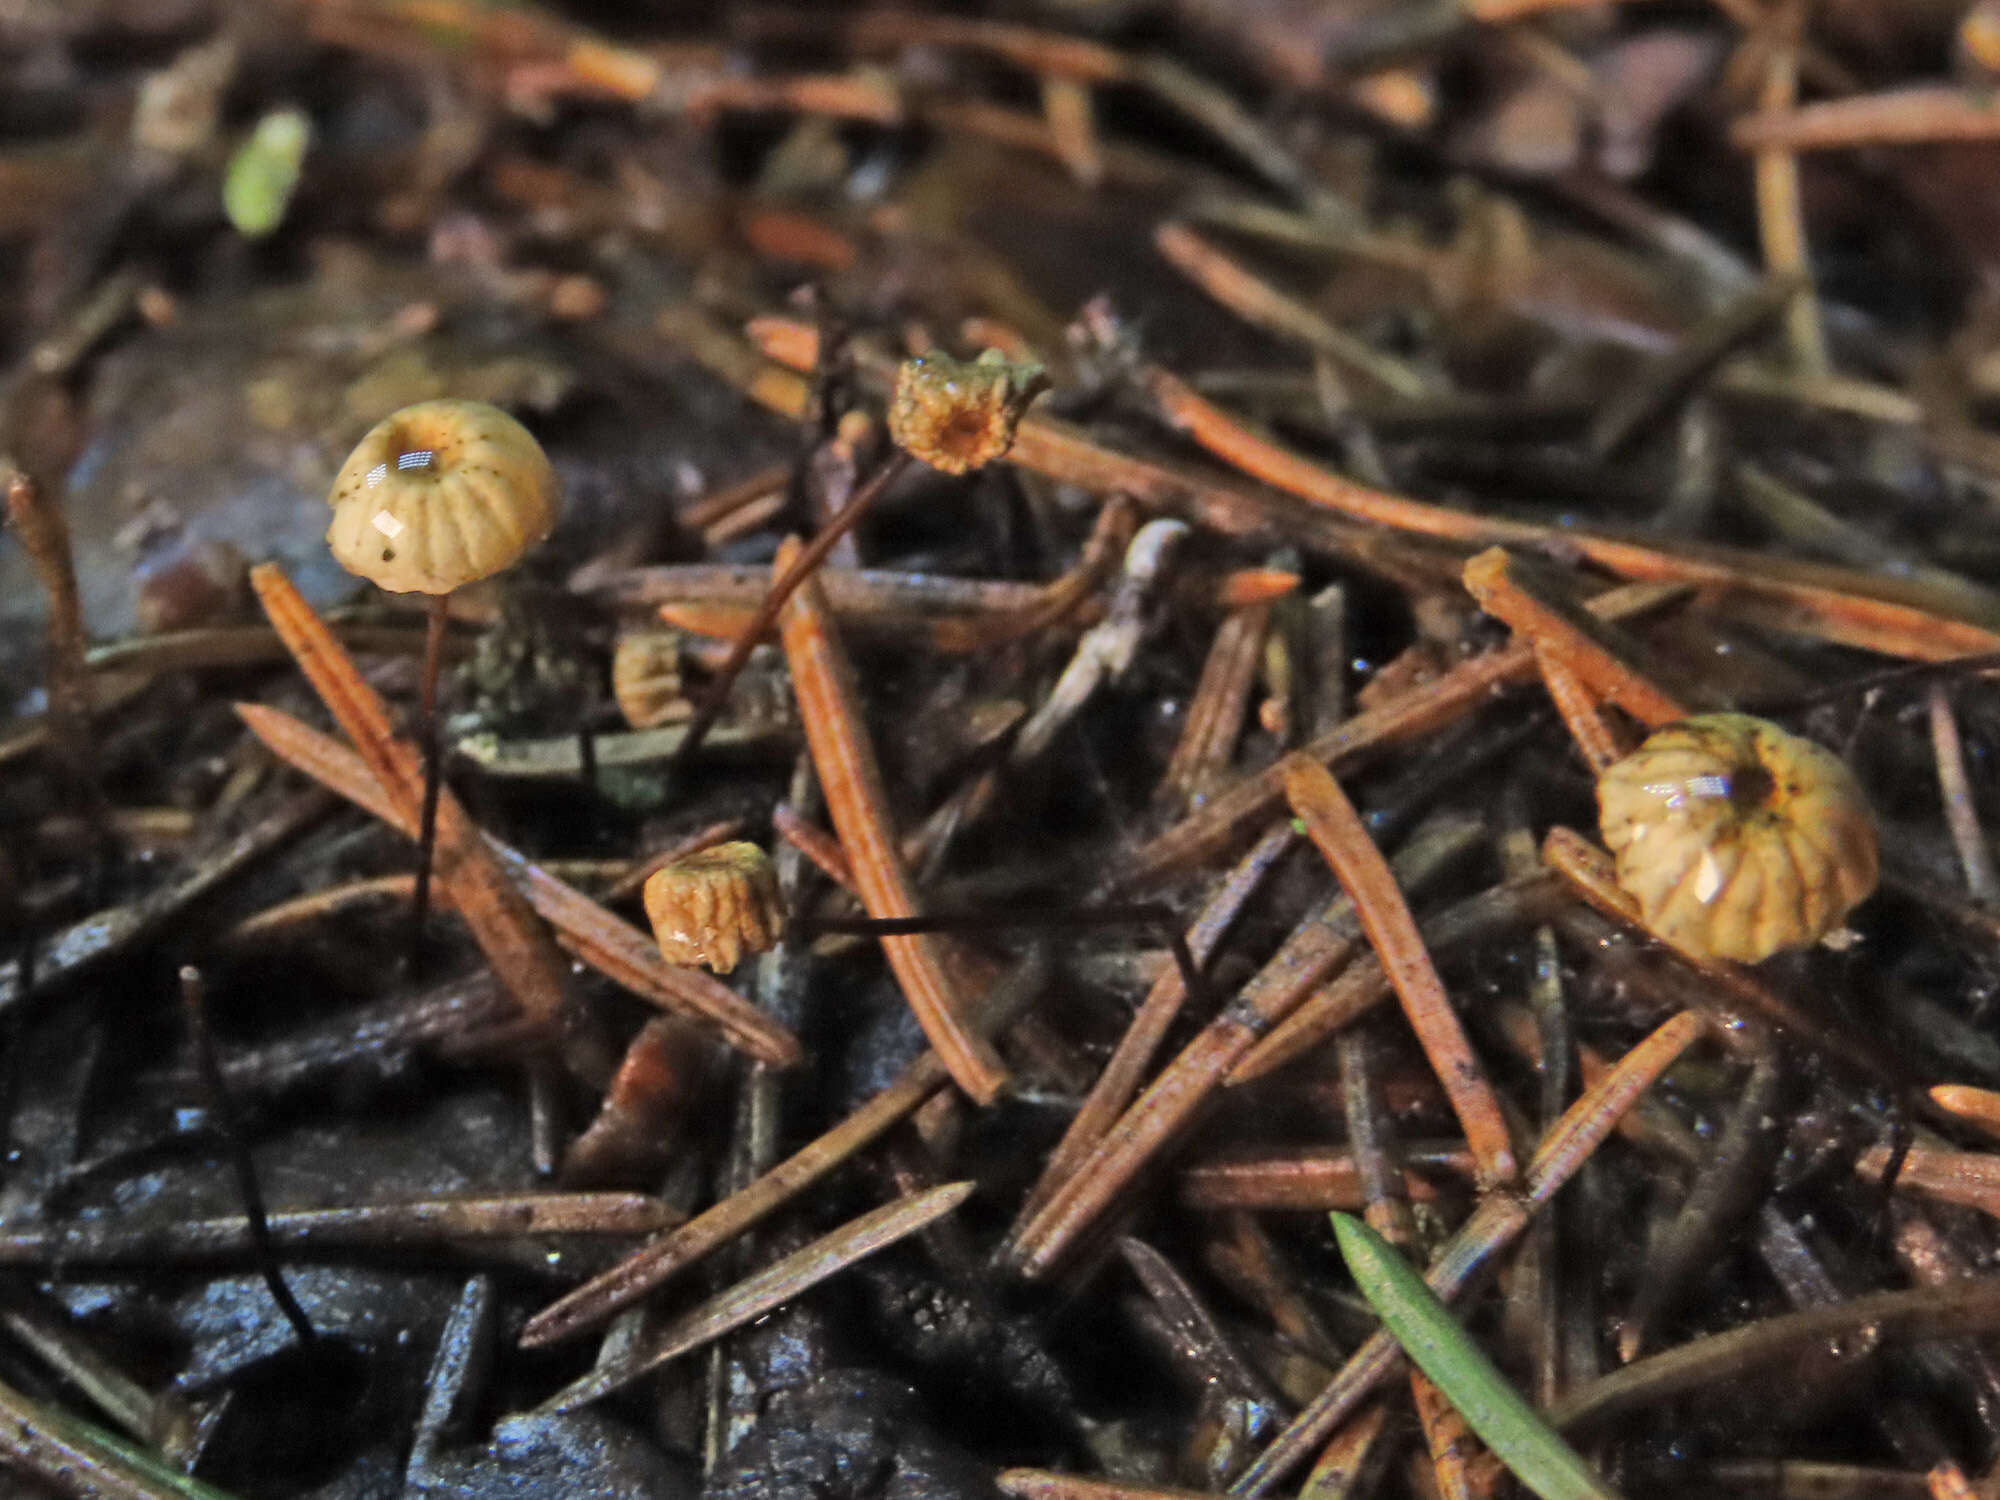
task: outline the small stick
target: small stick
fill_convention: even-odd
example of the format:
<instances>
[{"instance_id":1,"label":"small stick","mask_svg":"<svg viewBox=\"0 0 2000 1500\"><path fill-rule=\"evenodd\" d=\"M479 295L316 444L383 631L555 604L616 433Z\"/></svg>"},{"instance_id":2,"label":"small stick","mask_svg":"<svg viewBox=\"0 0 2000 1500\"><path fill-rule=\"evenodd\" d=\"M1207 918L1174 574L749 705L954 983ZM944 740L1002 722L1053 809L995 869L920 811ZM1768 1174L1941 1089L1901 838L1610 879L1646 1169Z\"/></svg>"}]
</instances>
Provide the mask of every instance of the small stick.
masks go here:
<instances>
[{"instance_id":1,"label":"small stick","mask_svg":"<svg viewBox=\"0 0 2000 1500\"><path fill-rule=\"evenodd\" d=\"M1076 1171L1129 1104L1162 1040L1186 1002L1188 993L1178 964L1155 980L1115 1049L1073 1118L1019 1212L1016 1225L1025 1224ZM1185 937L1196 966L1207 964L1270 870L1295 844L1296 836L1287 822L1271 829L1222 881Z\"/></svg>"},{"instance_id":2,"label":"small stick","mask_svg":"<svg viewBox=\"0 0 2000 1500\"><path fill-rule=\"evenodd\" d=\"M880 770L862 718L851 664L817 584L799 565L809 554L790 541L780 551L775 565L782 579L797 576L799 587L783 606L782 639L802 719L831 820L839 834L870 917L905 918L917 914L916 892L897 848ZM959 1086L982 1105L992 1103L1008 1079L1008 1070L992 1044L965 1025L966 1008L939 946L924 936L884 937L883 949L915 1015Z\"/></svg>"},{"instance_id":3,"label":"small stick","mask_svg":"<svg viewBox=\"0 0 2000 1500\"><path fill-rule=\"evenodd\" d=\"M1409 1375L1414 1404L1424 1437L1439 1500L1476 1500L1471 1468L1473 1462L1486 1455L1464 1420L1424 1372L1412 1367Z\"/></svg>"},{"instance_id":4,"label":"small stick","mask_svg":"<svg viewBox=\"0 0 2000 1500\"><path fill-rule=\"evenodd\" d=\"M1536 663L1549 696L1584 759L1594 774L1600 774L1623 757L1627 749L1599 709L1596 698L1571 669L1552 653L1538 648L1536 652Z\"/></svg>"},{"instance_id":5,"label":"small stick","mask_svg":"<svg viewBox=\"0 0 2000 1500\"><path fill-rule=\"evenodd\" d=\"M2000 1217L2000 1155L1912 1147L1903 1154L1894 1184L1977 1209L1993 1217ZM1855 1172L1867 1180L1880 1181L1895 1163L1895 1147L1875 1146L1862 1153L1855 1163Z\"/></svg>"},{"instance_id":6,"label":"small stick","mask_svg":"<svg viewBox=\"0 0 2000 1500\"><path fill-rule=\"evenodd\" d=\"M1275 1413L1287 1404L1233 1343L1222 1322L1183 1274L1157 1249L1134 1236L1124 1236L1118 1243L1119 1253L1175 1337L1174 1342L1204 1384Z\"/></svg>"},{"instance_id":7,"label":"small stick","mask_svg":"<svg viewBox=\"0 0 2000 1500\"><path fill-rule=\"evenodd\" d=\"M1820 101L1780 112L1761 112L1738 119L1731 128L1731 142L1740 149L1757 150L1782 147L1793 152L1949 141L1982 141L2000 138L2000 112L1987 92L1944 84L1905 87Z\"/></svg>"},{"instance_id":8,"label":"small stick","mask_svg":"<svg viewBox=\"0 0 2000 1500\"><path fill-rule=\"evenodd\" d=\"M1177 1200L1190 1208L1211 1211L1321 1211L1365 1209L1367 1198L1361 1167L1352 1149L1332 1146L1240 1154L1187 1167L1178 1177ZM1401 1195L1405 1201L1435 1202L1443 1195L1433 1178L1442 1174L1471 1182L1474 1161L1461 1142L1413 1142L1404 1147Z\"/></svg>"},{"instance_id":9,"label":"small stick","mask_svg":"<svg viewBox=\"0 0 2000 1500\"><path fill-rule=\"evenodd\" d=\"M1092 1479L1050 1470L1030 1468L1011 1468L996 1475L997 1487L1015 1500L1213 1500L1212 1492L1134 1484L1114 1480Z\"/></svg>"},{"instance_id":10,"label":"small stick","mask_svg":"<svg viewBox=\"0 0 2000 1500\"><path fill-rule=\"evenodd\" d=\"M804 1053L795 1034L704 971L666 965L654 940L489 834L480 836L503 876L518 887L531 909L554 928L560 945L606 976L651 1003L698 1018L716 1027L733 1047L778 1069L797 1065ZM415 809L391 797L359 754L279 711L261 705L236 704L237 712L256 736L280 758L408 836L415 831ZM494 972L511 991L516 987L502 963L493 963ZM448 866L440 871L444 889L458 907Z\"/></svg>"},{"instance_id":11,"label":"small stick","mask_svg":"<svg viewBox=\"0 0 2000 1500\"><path fill-rule=\"evenodd\" d=\"M1481 1186L1499 1186L1514 1181L1519 1169L1499 1101L1452 1008L1394 876L1337 781L1317 762L1294 752L1283 764L1287 799L1352 900L1363 929L1376 951L1478 1160Z\"/></svg>"},{"instance_id":12,"label":"small stick","mask_svg":"<svg viewBox=\"0 0 2000 1500\"><path fill-rule=\"evenodd\" d=\"M178 973L183 1015L215 1126L229 1153L248 1228L253 1256L272 1297L290 1323L301 1345L312 1345L318 1335L284 1279L276 1260L262 1194L249 1149L221 1073L207 1023L202 975L194 966L183 966Z\"/></svg>"},{"instance_id":13,"label":"small stick","mask_svg":"<svg viewBox=\"0 0 2000 1500\"><path fill-rule=\"evenodd\" d=\"M773 829L834 883L850 894L856 894L851 869L837 839L801 817L787 805L781 804L773 809L771 817Z\"/></svg>"},{"instance_id":14,"label":"small stick","mask_svg":"<svg viewBox=\"0 0 2000 1500\"><path fill-rule=\"evenodd\" d=\"M1981 824L1966 765L1959 729L1948 691L1942 682L1932 681L1927 694L1929 725L1943 803L1944 815L1964 871L1968 896L1975 906L1991 907L2000 896L2000 874Z\"/></svg>"},{"instance_id":15,"label":"small stick","mask_svg":"<svg viewBox=\"0 0 2000 1500\"><path fill-rule=\"evenodd\" d=\"M1786 1113L1779 1105L1787 1077L1775 1050L1757 1062L1730 1112L1724 1131L1671 1224L1650 1243L1631 1311L1618 1331L1618 1357L1627 1364L1637 1357L1662 1318L1676 1310L1697 1276L1711 1264L1740 1219L1753 1207L1783 1138Z\"/></svg>"},{"instance_id":16,"label":"small stick","mask_svg":"<svg viewBox=\"0 0 2000 1500\"><path fill-rule=\"evenodd\" d=\"M422 663L420 715L424 781L419 819L416 884L411 907L408 967L413 974L419 969L429 906L441 773L441 733L436 706L443 644L449 617L449 594L427 595L425 644Z\"/></svg>"},{"instance_id":17,"label":"small stick","mask_svg":"<svg viewBox=\"0 0 2000 1500\"><path fill-rule=\"evenodd\" d=\"M0 457L0 470L5 470L7 519L26 550L49 603L46 724L61 774L77 810L91 828L94 858L100 858L112 847L108 805L101 785L92 726L93 696L85 655L87 646L67 523L60 507L47 498L33 480Z\"/></svg>"},{"instance_id":18,"label":"small stick","mask_svg":"<svg viewBox=\"0 0 2000 1500\"><path fill-rule=\"evenodd\" d=\"M2000 1280L1984 1277L1943 1286L1878 1292L1775 1316L1695 1340L1626 1366L1570 1393L1546 1414L1552 1424L1569 1432L1595 1427L1612 1417L1722 1384L1792 1367L1811 1350L1846 1347L1856 1338L1887 1345L1988 1334L2000 1330Z\"/></svg>"},{"instance_id":19,"label":"small stick","mask_svg":"<svg viewBox=\"0 0 2000 1500\"><path fill-rule=\"evenodd\" d=\"M978 1184L963 1180L900 1199L853 1220L743 1280L696 1307L615 1364L598 1367L549 1399L538 1410L546 1412L568 1411L608 1395L677 1356L708 1343L752 1321L854 1263L918 1231L961 1206Z\"/></svg>"},{"instance_id":20,"label":"small stick","mask_svg":"<svg viewBox=\"0 0 2000 1500\"><path fill-rule=\"evenodd\" d=\"M1199 1000L1205 994L1198 967L1172 909L1162 903L1055 908L943 910L905 918L805 916L794 919L794 925L807 934L834 933L882 938L940 932L1140 926L1151 930L1166 940L1185 990Z\"/></svg>"},{"instance_id":21,"label":"small stick","mask_svg":"<svg viewBox=\"0 0 2000 1500\"><path fill-rule=\"evenodd\" d=\"M627 1192L564 1192L414 1200L267 1212L263 1220L267 1246L306 1254L390 1250L407 1255L440 1252L464 1254L486 1244L560 1235L617 1237L657 1234L675 1226L679 1216L658 1198ZM151 1223L97 1221L0 1231L0 1264L112 1267L167 1263L175 1264L258 1255L256 1231L247 1215Z\"/></svg>"},{"instance_id":22,"label":"small stick","mask_svg":"<svg viewBox=\"0 0 2000 1500\"><path fill-rule=\"evenodd\" d=\"M1310 348L1394 395L1414 399L1430 393L1430 383L1409 364L1381 352L1327 320L1310 306L1286 294L1182 224L1169 222L1156 229L1153 242L1164 258L1204 292L1252 326Z\"/></svg>"},{"instance_id":23,"label":"small stick","mask_svg":"<svg viewBox=\"0 0 2000 1500\"><path fill-rule=\"evenodd\" d=\"M1045 1277L1077 1250L1081 1242L1140 1174L1181 1137L1226 1077L1271 1026L1284 1018L1317 986L1349 960L1361 942L1361 931L1344 896L1301 923L1259 972L1176 1057L1103 1136L1091 1153L1039 1209L1014 1228L1005 1255L1030 1280ZM1480 835L1479 825L1461 821L1439 825L1399 856L1414 866L1449 860Z\"/></svg>"},{"instance_id":24,"label":"small stick","mask_svg":"<svg viewBox=\"0 0 2000 1500\"><path fill-rule=\"evenodd\" d=\"M1449 1301L1466 1288L1476 1274L1521 1235L1535 1210L1544 1206L1610 1135L1618 1121L1706 1028L1692 1012L1679 1012L1634 1047L1546 1133L1526 1171L1525 1201L1510 1194L1489 1195L1434 1259L1425 1280L1439 1296ZM1231 1494L1262 1496L1325 1441L1395 1367L1399 1347L1385 1330L1377 1330L1310 1404L1231 1486Z\"/></svg>"},{"instance_id":25,"label":"small stick","mask_svg":"<svg viewBox=\"0 0 2000 1500\"><path fill-rule=\"evenodd\" d=\"M1379 1401L1366 1407L1330 1439L1299 1491L1299 1500L1352 1500L1369 1492L1363 1484L1379 1472L1378 1465L1387 1451L1382 1439L1389 1430L1387 1404Z\"/></svg>"},{"instance_id":26,"label":"small stick","mask_svg":"<svg viewBox=\"0 0 2000 1500\"><path fill-rule=\"evenodd\" d=\"M1676 694L1660 684L1665 674L1642 643L1614 625L1600 620L1568 597L1566 582L1556 571L1495 546L1467 561L1462 574L1465 586L1485 612L1503 621L1569 670L1595 697L1615 704L1651 728L1686 717L1691 693Z\"/></svg>"},{"instance_id":27,"label":"small stick","mask_svg":"<svg viewBox=\"0 0 2000 1500\"><path fill-rule=\"evenodd\" d=\"M1754 179L1759 233L1767 272L1797 281L1799 290L1787 307L1787 331L1795 370L1809 377L1826 375L1830 366L1813 284L1795 154L1782 143L1759 148L1754 154ZM1797 104L1801 39L1805 17L1803 0L1780 0L1766 25L1766 69L1758 100L1759 113L1780 114Z\"/></svg>"},{"instance_id":28,"label":"small stick","mask_svg":"<svg viewBox=\"0 0 2000 1500\"><path fill-rule=\"evenodd\" d=\"M1362 953L1336 977L1313 992L1265 1036L1231 1070L1226 1081L1231 1088L1250 1083L1305 1054L1389 996L1392 988L1378 954ZM1424 941L1436 953L1494 939L1544 919L1554 888L1547 875L1537 872L1524 877L1515 877L1463 900L1425 919L1419 928ZM1411 878L1401 857L1391 866L1401 885L1413 893L1422 882Z\"/></svg>"},{"instance_id":29,"label":"small stick","mask_svg":"<svg viewBox=\"0 0 2000 1500\"><path fill-rule=\"evenodd\" d=\"M691 761L726 706L728 695L759 641L776 623L793 594L913 462L907 453L898 449L885 459L872 477L855 492L846 506L818 531L809 545L793 554L762 600L753 619L738 636L722 666L713 675L707 693L686 730L686 736L669 764L670 771L682 771Z\"/></svg>"},{"instance_id":30,"label":"small stick","mask_svg":"<svg viewBox=\"0 0 2000 1500\"><path fill-rule=\"evenodd\" d=\"M1224 774L1242 727L1271 615L1271 605L1261 603L1229 612L1218 628L1194 694L1189 700L1181 735L1153 796L1157 805L1176 813Z\"/></svg>"},{"instance_id":31,"label":"small stick","mask_svg":"<svg viewBox=\"0 0 2000 1500\"><path fill-rule=\"evenodd\" d=\"M1929 1095L1940 1107L1990 1137L2000 1140L2000 1092L1966 1085L1945 1084L1934 1086Z\"/></svg>"},{"instance_id":32,"label":"small stick","mask_svg":"<svg viewBox=\"0 0 2000 1500\"><path fill-rule=\"evenodd\" d=\"M1762 332L1786 309L1802 285L1795 275L1774 276L1732 301L1691 329L1676 349L1643 367L1605 402L1593 423L1587 441L1589 451L1600 460L1613 457L1667 415L1727 357Z\"/></svg>"},{"instance_id":33,"label":"small stick","mask_svg":"<svg viewBox=\"0 0 2000 1500\"><path fill-rule=\"evenodd\" d=\"M926 1052L904 1070L897 1080L834 1127L745 1187L546 1307L526 1324L520 1336L523 1347L538 1347L570 1338L606 1321L680 1271L759 1222L902 1120L950 1080L935 1053Z\"/></svg>"}]
</instances>

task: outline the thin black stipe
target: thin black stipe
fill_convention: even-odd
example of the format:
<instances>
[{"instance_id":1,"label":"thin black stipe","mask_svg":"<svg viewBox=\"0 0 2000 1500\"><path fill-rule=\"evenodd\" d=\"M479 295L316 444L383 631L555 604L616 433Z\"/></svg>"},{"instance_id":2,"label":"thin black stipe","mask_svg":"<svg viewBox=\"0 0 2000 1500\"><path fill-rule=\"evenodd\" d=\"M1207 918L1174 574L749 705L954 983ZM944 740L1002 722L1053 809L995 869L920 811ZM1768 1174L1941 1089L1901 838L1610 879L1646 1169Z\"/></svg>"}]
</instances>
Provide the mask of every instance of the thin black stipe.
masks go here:
<instances>
[{"instance_id":1,"label":"thin black stipe","mask_svg":"<svg viewBox=\"0 0 2000 1500\"><path fill-rule=\"evenodd\" d=\"M1062 909L1034 909L1008 912L988 910L937 911L906 918L884 918L795 916L791 928L802 935L839 934L882 937L953 931L1034 930L1112 926L1134 926L1150 929L1166 938L1189 1000L1199 1007L1206 999L1205 986L1174 911L1162 903L1136 903Z\"/></svg>"},{"instance_id":2,"label":"thin black stipe","mask_svg":"<svg viewBox=\"0 0 2000 1500\"><path fill-rule=\"evenodd\" d=\"M913 461L900 448L885 459L868 481L856 491L845 507L819 531L785 574L767 592L752 621L737 638L667 766L670 774L679 772L688 765L719 718L735 682L757 644L774 625L786 601L891 484Z\"/></svg>"},{"instance_id":3,"label":"thin black stipe","mask_svg":"<svg viewBox=\"0 0 2000 1500\"><path fill-rule=\"evenodd\" d=\"M184 965L179 974L183 1016L216 1129L229 1152L250 1235L254 1260L271 1294L304 1346L314 1342L318 1334L282 1276L271 1240L263 1197L232 1100L226 1089L207 1024L202 975L196 967Z\"/></svg>"},{"instance_id":4,"label":"thin black stipe","mask_svg":"<svg viewBox=\"0 0 2000 1500\"><path fill-rule=\"evenodd\" d=\"M1802 694L1756 703L1756 711L1768 715L1794 713L1886 687L1919 685L1934 679L1950 679L2000 669L2000 651L1931 661L1909 663L1862 674Z\"/></svg>"},{"instance_id":5,"label":"thin black stipe","mask_svg":"<svg viewBox=\"0 0 2000 1500\"><path fill-rule=\"evenodd\" d=\"M430 595L427 616L421 690L421 732L424 781L418 837L418 857L408 953L408 971L413 977L420 971L430 899L441 769L441 751L437 695L444 635L448 620L448 595Z\"/></svg>"}]
</instances>

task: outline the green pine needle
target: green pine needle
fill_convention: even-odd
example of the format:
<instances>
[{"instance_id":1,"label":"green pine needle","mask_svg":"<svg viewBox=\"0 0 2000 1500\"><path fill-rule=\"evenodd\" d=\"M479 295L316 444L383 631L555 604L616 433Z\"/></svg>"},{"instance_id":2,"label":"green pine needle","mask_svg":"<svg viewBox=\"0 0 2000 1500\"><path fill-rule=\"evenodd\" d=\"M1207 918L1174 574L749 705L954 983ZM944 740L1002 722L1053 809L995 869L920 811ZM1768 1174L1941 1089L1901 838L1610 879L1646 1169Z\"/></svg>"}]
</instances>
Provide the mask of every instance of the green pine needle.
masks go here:
<instances>
[{"instance_id":1,"label":"green pine needle","mask_svg":"<svg viewBox=\"0 0 2000 1500\"><path fill-rule=\"evenodd\" d=\"M1407 1355L1440 1390L1478 1436L1523 1484L1544 1500L1621 1500L1615 1490L1536 1412L1480 1350L1407 1260L1364 1222L1337 1211L1331 1216L1342 1254L1360 1290Z\"/></svg>"}]
</instances>

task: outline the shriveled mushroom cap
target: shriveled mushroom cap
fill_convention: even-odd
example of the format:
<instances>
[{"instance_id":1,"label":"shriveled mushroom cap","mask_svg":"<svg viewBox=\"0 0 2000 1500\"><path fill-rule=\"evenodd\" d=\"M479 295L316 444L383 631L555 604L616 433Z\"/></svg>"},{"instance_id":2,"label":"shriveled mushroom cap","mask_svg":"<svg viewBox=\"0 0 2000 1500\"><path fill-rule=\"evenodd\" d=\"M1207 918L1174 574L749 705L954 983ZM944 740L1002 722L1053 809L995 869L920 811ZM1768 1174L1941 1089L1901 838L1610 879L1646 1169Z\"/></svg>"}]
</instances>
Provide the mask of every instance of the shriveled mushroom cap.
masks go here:
<instances>
[{"instance_id":1,"label":"shriveled mushroom cap","mask_svg":"<svg viewBox=\"0 0 2000 1500\"><path fill-rule=\"evenodd\" d=\"M512 416L486 403L448 399L423 402L398 410L369 431L342 465L328 497L334 513L326 541L341 566L389 591L441 594L508 568L552 529L560 509L556 474L536 439Z\"/></svg>"}]
</instances>

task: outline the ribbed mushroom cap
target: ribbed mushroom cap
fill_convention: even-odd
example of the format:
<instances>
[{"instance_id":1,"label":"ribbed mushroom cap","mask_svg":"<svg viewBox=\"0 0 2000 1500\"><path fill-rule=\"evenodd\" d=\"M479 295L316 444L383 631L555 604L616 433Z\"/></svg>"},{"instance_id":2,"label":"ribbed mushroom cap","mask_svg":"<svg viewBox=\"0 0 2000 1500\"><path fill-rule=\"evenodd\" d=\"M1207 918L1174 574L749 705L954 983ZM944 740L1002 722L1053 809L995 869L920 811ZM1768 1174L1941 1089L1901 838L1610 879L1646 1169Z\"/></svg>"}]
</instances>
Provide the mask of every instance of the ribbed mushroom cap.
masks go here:
<instances>
[{"instance_id":1,"label":"ribbed mushroom cap","mask_svg":"<svg viewBox=\"0 0 2000 1500\"><path fill-rule=\"evenodd\" d=\"M744 840L724 843L666 864L647 879L642 898L663 957L670 963L685 966L706 965L720 974L732 971L744 955L765 952L778 942L787 916L773 864L761 848Z\"/></svg>"},{"instance_id":2,"label":"ribbed mushroom cap","mask_svg":"<svg viewBox=\"0 0 2000 1500\"><path fill-rule=\"evenodd\" d=\"M334 512L326 540L341 566L389 591L440 594L506 569L549 533L558 517L559 495L555 473L537 440L513 416L485 403L450 399L423 402L398 410L369 431L343 464L328 496Z\"/></svg>"},{"instance_id":3,"label":"ribbed mushroom cap","mask_svg":"<svg viewBox=\"0 0 2000 1500\"><path fill-rule=\"evenodd\" d=\"M1617 883L1637 900L1647 925L1672 942L1705 955L1755 963L1782 949L1808 946L1837 927L1876 886L1878 867L1877 835L1872 815L1853 773L1831 752L1766 720L1734 712L1696 716L1656 731L1638 750L1606 769L1597 784L1601 833L1616 858Z\"/></svg>"}]
</instances>

